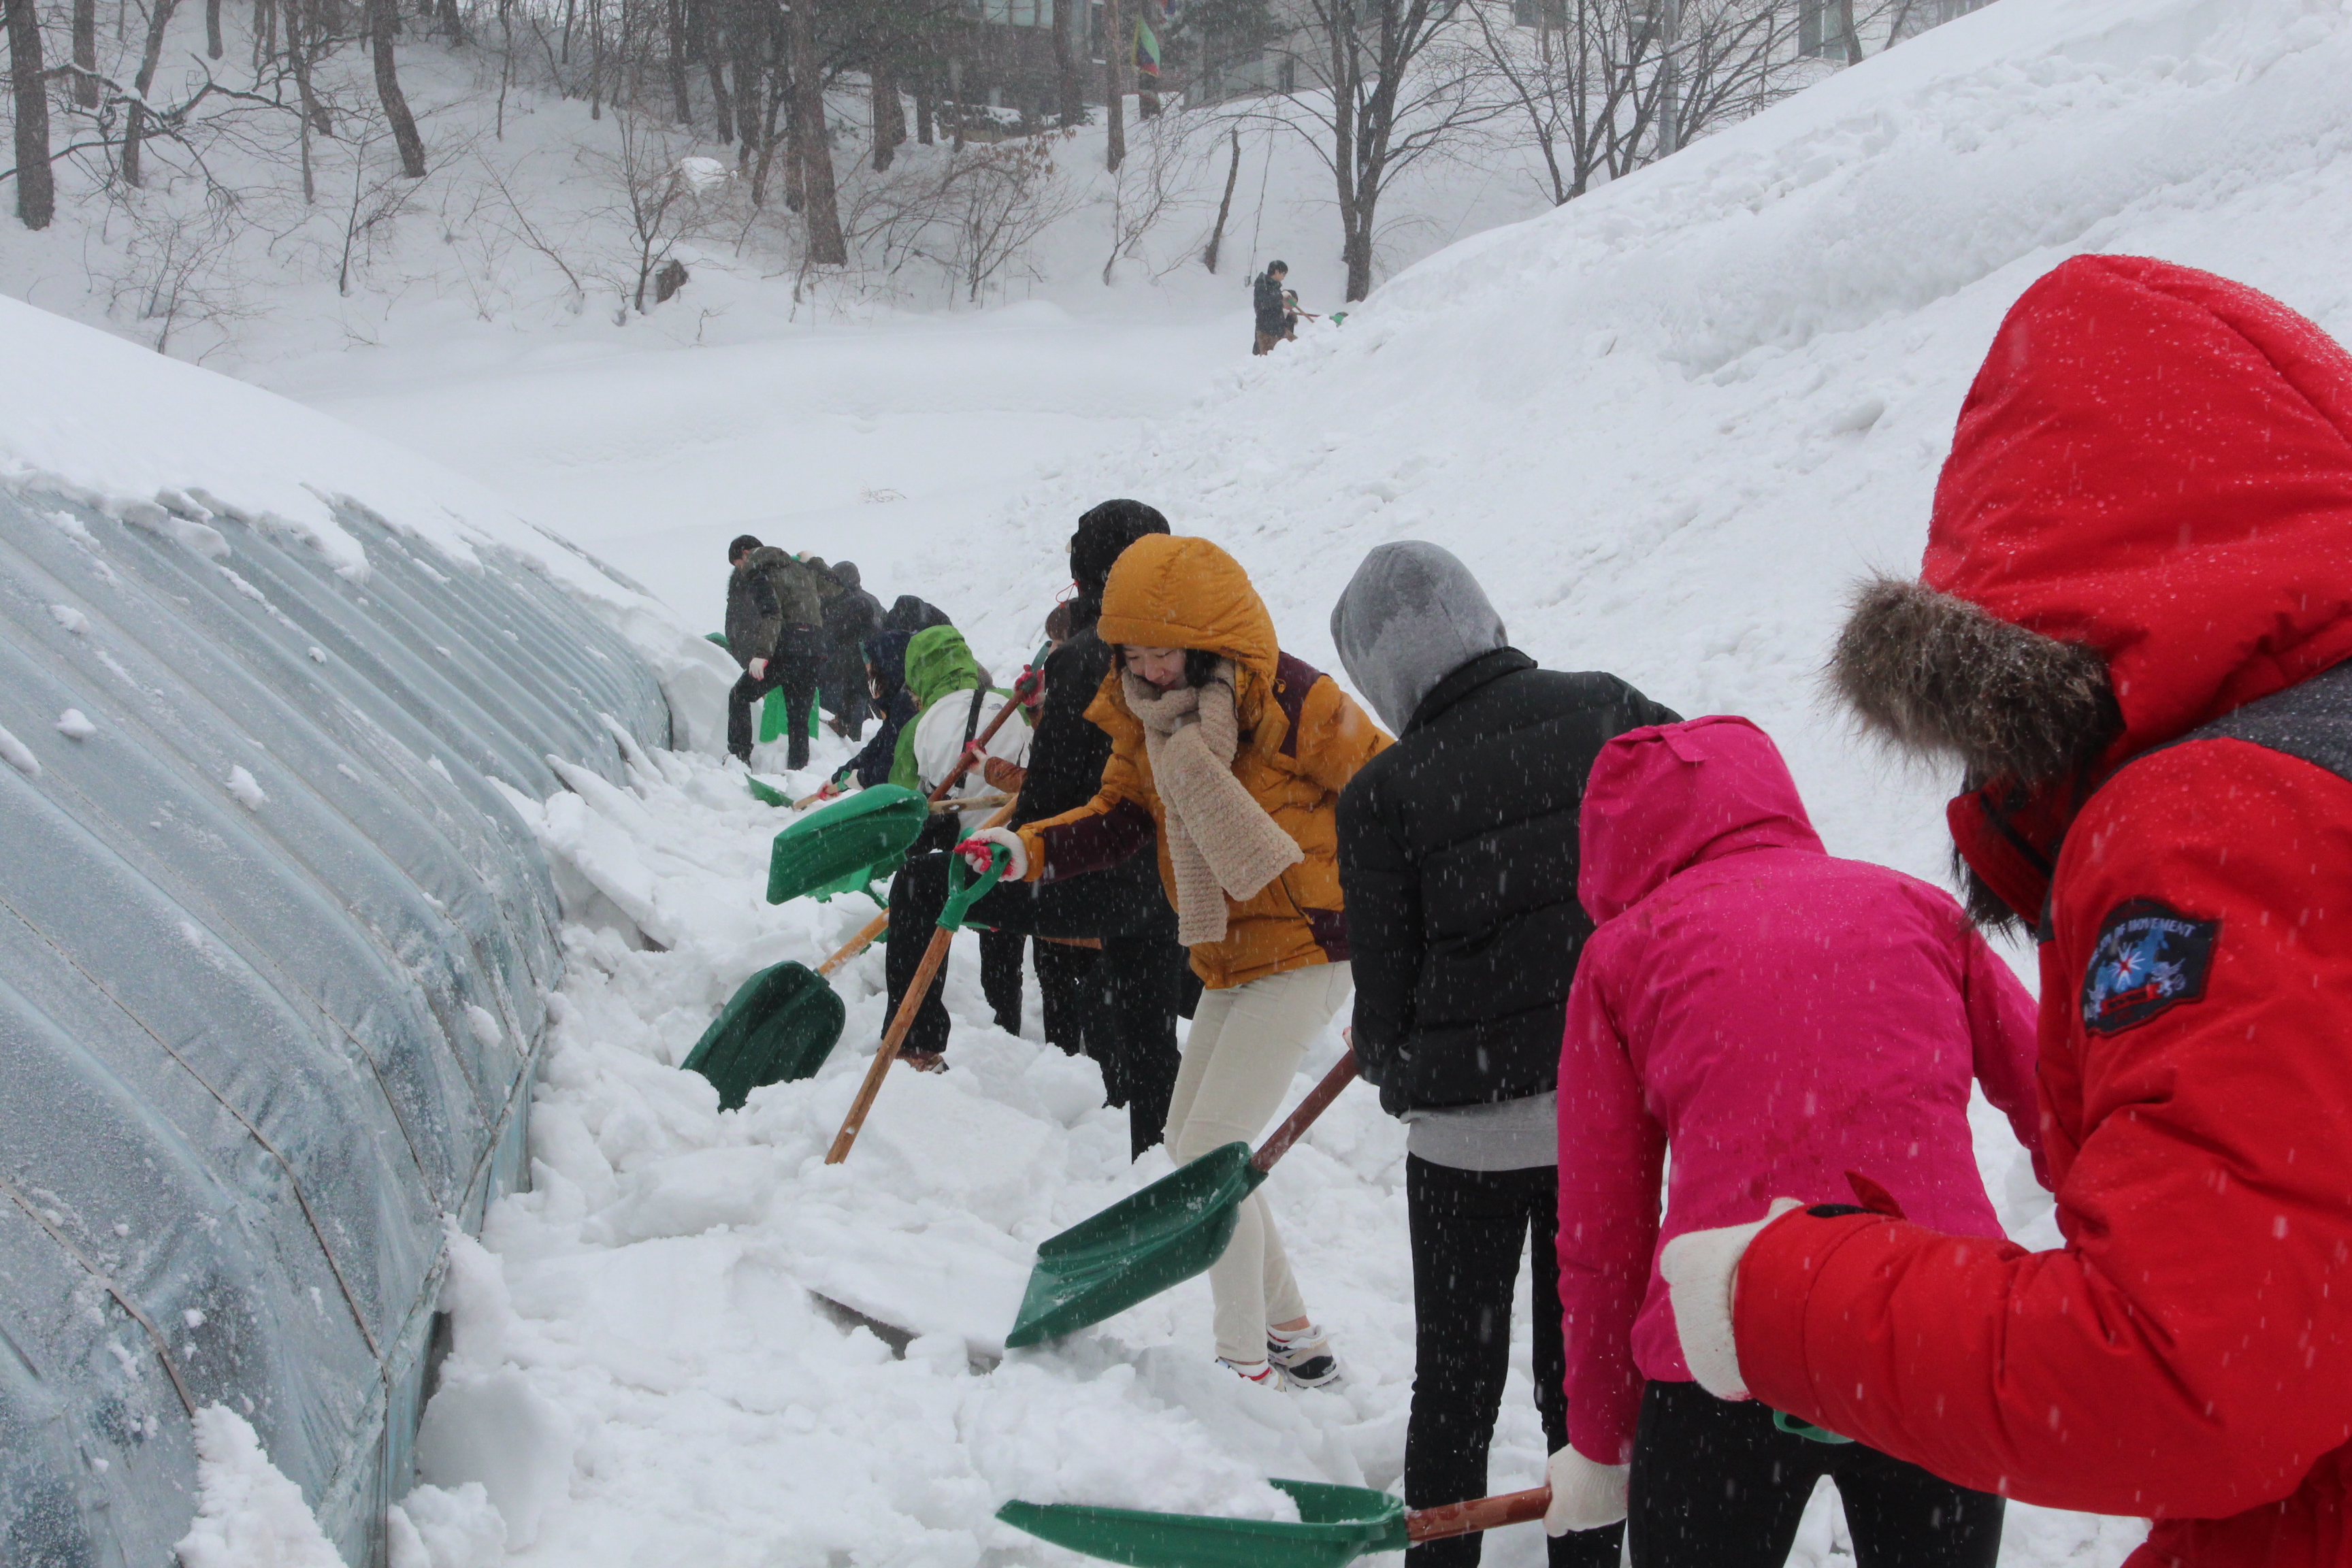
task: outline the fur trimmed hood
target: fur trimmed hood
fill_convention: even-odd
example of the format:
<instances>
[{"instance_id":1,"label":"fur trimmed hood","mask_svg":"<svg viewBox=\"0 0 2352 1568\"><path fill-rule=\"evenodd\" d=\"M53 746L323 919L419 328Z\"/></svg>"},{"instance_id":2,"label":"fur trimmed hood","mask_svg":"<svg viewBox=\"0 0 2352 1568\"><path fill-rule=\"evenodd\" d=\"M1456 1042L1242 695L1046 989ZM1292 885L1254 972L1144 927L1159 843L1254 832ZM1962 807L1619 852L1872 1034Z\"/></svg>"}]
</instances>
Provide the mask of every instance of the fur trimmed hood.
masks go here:
<instances>
[{"instance_id":1,"label":"fur trimmed hood","mask_svg":"<svg viewBox=\"0 0 2352 1568\"><path fill-rule=\"evenodd\" d=\"M1880 576L1859 586L1832 655L1829 677L1839 694L1873 731L1908 752L1956 759L1971 788L1999 778L2039 784L2092 769L2123 730L2104 657L2090 647L2058 641L1996 617L1967 600L1916 583Z\"/></svg>"},{"instance_id":2,"label":"fur trimmed hood","mask_svg":"<svg viewBox=\"0 0 2352 1568\"><path fill-rule=\"evenodd\" d=\"M1880 579L1862 585L1829 668L1832 683L1869 726L1900 747L1958 760L1971 791L1950 808L1955 839L1972 869L2000 892L1998 905L1973 899L1978 912L2036 912L2073 810L2117 765L2352 655L2352 354L2269 296L2217 276L2147 258L2084 255L2064 262L2028 288L2005 318L1965 401L1938 486L1919 582Z\"/></svg>"}]
</instances>

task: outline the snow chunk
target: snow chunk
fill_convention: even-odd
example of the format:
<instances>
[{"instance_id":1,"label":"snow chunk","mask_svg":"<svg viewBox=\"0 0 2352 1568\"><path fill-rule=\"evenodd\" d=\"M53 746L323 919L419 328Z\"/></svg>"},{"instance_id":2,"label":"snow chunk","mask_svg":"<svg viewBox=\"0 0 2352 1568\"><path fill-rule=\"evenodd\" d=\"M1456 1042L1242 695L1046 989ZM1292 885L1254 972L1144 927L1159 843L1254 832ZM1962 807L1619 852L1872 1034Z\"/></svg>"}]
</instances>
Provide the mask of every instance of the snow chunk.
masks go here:
<instances>
[{"instance_id":1,"label":"snow chunk","mask_svg":"<svg viewBox=\"0 0 2352 1568\"><path fill-rule=\"evenodd\" d=\"M232 766L226 780L226 786L229 793L249 810L257 811L269 798L259 785L252 773L242 765Z\"/></svg>"},{"instance_id":2,"label":"snow chunk","mask_svg":"<svg viewBox=\"0 0 2352 1568\"><path fill-rule=\"evenodd\" d=\"M78 709L67 708L60 715L54 726L58 731L76 741L85 740L97 731L97 725Z\"/></svg>"},{"instance_id":3,"label":"snow chunk","mask_svg":"<svg viewBox=\"0 0 2352 1568\"><path fill-rule=\"evenodd\" d=\"M506 1532L504 1521L479 1483L467 1483L451 1489L427 1485L415 1488L403 1502L389 1508L390 1568L500 1568L505 1560Z\"/></svg>"},{"instance_id":4,"label":"snow chunk","mask_svg":"<svg viewBox=\"0 0 2352 1568\"><path fill-rule=\"evenodd\" d=\"M503 1521L505 1541L519 1548L535 1543L545 1510L568 1497L578 1437L567 1414L533 1388L520 1371L508 1366L488 1373L446 1380L425 1412L416 1444L418 1469L436 1486L460 1489L477 1483Z\"/></svg>"},{"instance_id":5,"label":"snow chunk","mask_svg":"<svg viewBox=\"0 0 2352 1568\"><path fill-rule=\"evenodd\" d=\"M60 604L51 604L47 607L52 617L65 629L72 634L85 636L89 635L89 624L87 615L75 607Z\"/></svg>"},{"instance_id":6,"label":"snow chunk","mask_svg":"<svg viewBox=\"0 0 2352 1568\"><path fill-rule=\"evenodd\" d=\"M340 1557L304 1503L299 1489L270 1463L249 1423L226 1407L215 1404L198 1411L194 1419L200 1494L197 1513L191 1530L174 1547L181 1568L345 1568Z\"/></svg>"},{"instance_id":7,"label":"snow chunk","mask_svg":"<svg viewBox=\"0 0 2352 1568\"><path fill-rule=\"evenodd\" d=\"M5 727L0 727L0 760L4 760L28 777L38 777L42 771L41 764L32 752Z\"/></svg>"},{"instance_id":8,"label":"snow chunk","mask_svg":"<svg viewBox=\"0 0 2352 1568\"><path fill-rule=\"evenodd\" d=\"M486 1048L498 1047L504 1040L504 1032L496 1016L488 1010L477 1005L468 1005L466 1010L470 1029L476 1040Z\"/></svg>"}]
</instances>

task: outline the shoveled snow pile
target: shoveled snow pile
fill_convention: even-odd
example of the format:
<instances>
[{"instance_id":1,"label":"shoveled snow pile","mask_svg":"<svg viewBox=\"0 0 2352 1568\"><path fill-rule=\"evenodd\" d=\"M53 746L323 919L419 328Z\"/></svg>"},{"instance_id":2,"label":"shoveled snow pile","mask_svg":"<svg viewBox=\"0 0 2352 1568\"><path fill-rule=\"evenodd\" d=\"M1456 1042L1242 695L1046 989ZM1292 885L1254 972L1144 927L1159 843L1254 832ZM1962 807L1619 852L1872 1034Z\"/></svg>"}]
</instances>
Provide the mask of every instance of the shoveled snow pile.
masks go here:
<instances>
[{"instance_id":1,"label":"shoveled snow pile","mask_svg":"<svg viewBox=\"0 0 2352 1568\"><path fill-rule=\"evenodd\" d=\"M196 1518L188 1534L174 1547L182 1568L343 1568L342 1562L304 1502L300 1489L271 1464L252 1426L236 1412L217 1404L197 1411L194 1416L200 1493Z\"/></svg>"}]
</instances>

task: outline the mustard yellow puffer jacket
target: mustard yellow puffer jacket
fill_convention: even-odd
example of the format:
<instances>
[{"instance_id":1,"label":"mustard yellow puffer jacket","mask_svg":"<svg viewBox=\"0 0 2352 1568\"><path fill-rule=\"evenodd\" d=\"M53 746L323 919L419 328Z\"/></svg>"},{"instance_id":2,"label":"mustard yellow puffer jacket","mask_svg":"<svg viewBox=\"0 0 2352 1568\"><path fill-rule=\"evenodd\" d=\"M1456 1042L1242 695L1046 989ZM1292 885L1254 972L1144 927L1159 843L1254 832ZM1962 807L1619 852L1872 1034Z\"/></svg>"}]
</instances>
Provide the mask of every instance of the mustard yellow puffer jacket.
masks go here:
<instances>
[{"instance_id":1,"label":"mustard yellow puffer jacket","mask_svg":"<svg viewBox=\"0 0 2352 1568\"><path fill-rule=\"evenodd\" d=\"M1349 957L1337 860L1336 805L1340 792L1360 766L1392 742L1331 679L1279 649L1270 616L1238 563L1209 540L1150 534L1122 553L1108 582L1097 633L1110 645L1207 650L1233 661L1240 743L1233 771L1256 801L1299 845L1306 858L1246 901L1229 900L1225 939L1192 948L1192 968L1212 989ZM1163 886L1174 900L1174 878L1162 828L1166 812L1153 783L1141 725L1126 704L1119 667L1115 663L1086 716L1113 738L1099 792L1086 806L1020 829L1032 880L1050 881L1117 864L1154 838Z\"/></svg>"}]
</instances>

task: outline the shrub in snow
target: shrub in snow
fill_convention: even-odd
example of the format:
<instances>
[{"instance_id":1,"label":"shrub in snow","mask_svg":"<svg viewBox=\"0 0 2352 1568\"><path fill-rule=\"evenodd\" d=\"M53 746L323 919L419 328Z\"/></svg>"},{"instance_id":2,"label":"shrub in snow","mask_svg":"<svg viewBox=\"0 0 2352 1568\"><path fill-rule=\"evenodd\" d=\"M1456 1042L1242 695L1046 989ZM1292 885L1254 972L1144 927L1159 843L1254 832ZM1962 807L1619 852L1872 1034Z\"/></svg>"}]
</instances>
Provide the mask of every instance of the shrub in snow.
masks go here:
<instances>
[{"instance_id":1,"label":"shrub in snow","mask_svg":"<svg viewBox=\"0 0 2352 1568\"><path fill-rule=\"evenodd\" d=\"M194 1423L198 1464L199 1506L192 1528L173 1547L181 1568L345 1568L341 1560L319 1526L297 1487L270 1463L251 1425L228 1408L215 1404L195 1413Z\"/></svg>"}]
</instances>

